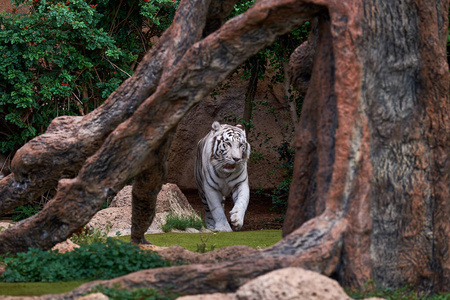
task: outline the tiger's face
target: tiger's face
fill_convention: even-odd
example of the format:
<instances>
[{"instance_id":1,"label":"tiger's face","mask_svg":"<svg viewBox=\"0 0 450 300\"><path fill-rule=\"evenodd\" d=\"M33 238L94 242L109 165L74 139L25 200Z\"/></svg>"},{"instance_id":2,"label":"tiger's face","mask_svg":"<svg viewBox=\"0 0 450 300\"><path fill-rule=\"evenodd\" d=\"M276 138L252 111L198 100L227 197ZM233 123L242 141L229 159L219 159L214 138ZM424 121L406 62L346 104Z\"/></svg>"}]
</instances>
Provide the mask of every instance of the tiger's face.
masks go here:
<instances>
[{"instance_id":1,"label":"tiger's face","mask_svg":"<svg viewBox=\"0 0 450 300\"><path fill-rule=\"evenodd\" d=\"M243 126L239 124L235 126L224 124L219 124L218 122L214 122L212 126L214 134L212 149L212 162L216 171L220 171L226 173L231 173L245 165L249 157L250 150L250 146L247 141L245 132Z\"/></svg>"}]
</instances>

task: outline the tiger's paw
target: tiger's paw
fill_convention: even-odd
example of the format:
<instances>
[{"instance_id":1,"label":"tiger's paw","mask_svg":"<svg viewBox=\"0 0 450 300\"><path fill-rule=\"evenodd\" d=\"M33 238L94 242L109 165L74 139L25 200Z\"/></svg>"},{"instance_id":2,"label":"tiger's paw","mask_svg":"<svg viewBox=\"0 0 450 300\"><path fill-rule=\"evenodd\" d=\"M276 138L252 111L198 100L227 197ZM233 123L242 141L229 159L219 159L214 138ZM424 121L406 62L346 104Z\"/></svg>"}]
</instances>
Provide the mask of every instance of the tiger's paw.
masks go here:
<instances>
[{"instance_id":1,"label":"tiger's paw","mask_svg":"<svg viewBox=\"0 0 450 300\"><path fill-rule=\"evenodd\" d=\"M228 223L228 221L226 224L218 225L217 223L214 229L215 231L226 232L231 232L233 231Z\"/></svg>"},{"instance_id":2,"label":"tiger's paw","mask_svg":"<svg viewBox=\"0 0 450 300\"><path fill-rule=\"evenodd\" d=\"M242 228L244 221L244 213L234 209L233 208L230 212L230 220L232 225L235 230L239 230Z\"/></svg>"}]
</instances>

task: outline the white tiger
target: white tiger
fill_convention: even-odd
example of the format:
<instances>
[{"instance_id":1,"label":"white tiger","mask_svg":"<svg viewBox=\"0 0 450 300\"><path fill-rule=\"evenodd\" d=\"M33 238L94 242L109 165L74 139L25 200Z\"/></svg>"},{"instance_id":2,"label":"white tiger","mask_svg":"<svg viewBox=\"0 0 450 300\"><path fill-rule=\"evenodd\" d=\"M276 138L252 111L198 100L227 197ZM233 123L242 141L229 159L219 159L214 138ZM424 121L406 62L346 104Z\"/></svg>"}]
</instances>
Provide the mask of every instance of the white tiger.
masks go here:
<instances>
[{"instance_id":1,"label":"white tiger","mask_svg":"<svg viewBox=\"0 0 450 300\"><path fill-rule=\"evenodd\" d=\"M248 206L250 193L249 189L247 169L247 163L250 152L250 146L246 139L246 135L242 124L236 126L221 124L217 121L212 123L212 130L202 139L198 142L195 166L195 178L199 192L200 197L204 205L206 226L211 229L218 231L232 231L224 211L224 204L225 198L231 194L234 202L234 206L230 213L230 217L231 223L236 230L240 230L243 225L245 213Z\"/></svg>"}]
</instances>

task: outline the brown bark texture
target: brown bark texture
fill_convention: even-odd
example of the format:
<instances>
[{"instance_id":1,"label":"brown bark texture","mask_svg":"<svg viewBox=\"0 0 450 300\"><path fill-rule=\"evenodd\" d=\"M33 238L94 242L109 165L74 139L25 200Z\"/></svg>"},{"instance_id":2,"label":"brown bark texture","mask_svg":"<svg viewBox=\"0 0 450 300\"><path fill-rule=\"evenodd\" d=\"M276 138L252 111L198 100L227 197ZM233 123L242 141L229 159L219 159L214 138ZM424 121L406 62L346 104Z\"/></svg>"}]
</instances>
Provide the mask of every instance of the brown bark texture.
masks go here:
<instances>
[{"instance_id":1,"label":"brown bark texture","mask_svg":"<svg viewBox=\"0 0 450 300\"><path fill-rule=\"evenodd\" d=\"M57 193L38 214L5 231L0 232L0 253L25 251L30 247L48 249L58 242L64 240L89 221L108 196L114 195L133 177L138 176L137 184L141 186L140 175L149 179L164 175L157 174L162 167L156 156L165 151L165 142L187 111L204 97L234 69L262 48L272 43L276 37L300 25L312 14L318 11L318 7L308 3L298 5L291 1L261 1L245 14L228 22L201 40L205 26L211 31L220 24L207 25L208 13L224 18L233 6L231 1L199 1L187 0L182 2L173 23L163 36L160 43L144 58L135 75L124 83L101 107L85 117L64 117L56 119L50 126L47 133L33 140L18 151L13 160L13 174L1 181L1 213L34 198L58 182ZM148 226L148 219L136 215L135 220L140 228L133 237L136 241L142 238L142 226ZM152 197L136 201L151 209ZM153 182L156 191L161 184ZM135 198L141 196L135 191Z\"/></svg>"},{"instance_id":2,"label":"brown bark texture","mask_svg":"<svg viewBox=\"0 0 450 300\"><path fill-rule=\"evenodd\" d=\"M131 178L137 177L133 201L134 241L141 242L150 217L135 211L152 210L151 190L157 191L164 180L164 159L168 140L179 121L189 109L204 97L237 66L275 39L308 19L317 18L316 32L307 43L315 49L305 51L313 60L311 76L295 138L296 153L293 179L283 233L283 240L271 248L215 264L198 264L139 272L102 283L108 287L120 282L124 288L173 286L175 291L187 294L233 291L251 279L276 269L292 266L307 268L338 279L343 286L358 287L373 278L378 285L395 288L410 284L422 292L448 291L450 284L449 236L450 136L449 72L445 56L449 0L368 1L346 0L261 0L244 14L225 22L207 23L214 16L226 17L232 1L183 0L174 22L161 39L161 43L147 55L134 76L126 82L97 110L83 117L62 117L55 120L45 134L24 146L13 160L13 173L0 182L0 213L35 197L58 183L57 194L40 213L1 233L0 253L26 251L30 246L46 249L63 240L89 220L109 195L114 194ZM57 298L71 299L89 290L95 283L90 283ZM292 83L300 77L291 73Z\"/></svg>"},{"instance_id":3,"label":"brown bark texture","mask_svg":"<svg viewBox=\"0 0 450 300\"><path fill-rule=\"evenodd\" d=\"M379 285L397 288L410 284L420 291L448 290L450 286L449 250L450 190L450 132L449 75L445 51L448 21L448 1L375 1L347 1L347 5L328 3L328 16L320 16L318 44L315 49L313 69L296 136L296 153L293 179L283 233L287 235L307 222L326 212L346 220L348 227L343 236L340 264L333 275L345 286L360 286L371 278ZM298 63L302 63L305 51L298 50ZM302 68L291 61L291 69Z\"/></svg>"}]
</instances>

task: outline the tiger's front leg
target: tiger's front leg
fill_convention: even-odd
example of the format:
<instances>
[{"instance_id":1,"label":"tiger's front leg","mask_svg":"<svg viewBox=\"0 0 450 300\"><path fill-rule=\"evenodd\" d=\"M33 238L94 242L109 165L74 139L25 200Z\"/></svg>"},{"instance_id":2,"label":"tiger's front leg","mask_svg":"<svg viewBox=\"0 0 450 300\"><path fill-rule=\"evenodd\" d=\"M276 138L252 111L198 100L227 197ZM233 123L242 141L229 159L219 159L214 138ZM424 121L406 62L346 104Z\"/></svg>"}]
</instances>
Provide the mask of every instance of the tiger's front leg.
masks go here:
<instances>
[{"instance_id":1,"label":"tiger's front leg","mask_svg":"<svg viewBox=\"0 0 450 300\"><path fill-rule=\"evenodd\" d=\"M245 213L247 209L249 202L250 193L249 188L248 182L247 180L241 183L238 187L235 188L232 194L234 205L233 209L230 212L230 219L233 226L236 230L240 230L242 228L244 221Z\"/></svg>"},{"instance_id":2,"label":"tiger's front leg","mask_svg":"<svg viewBox=\"0 0 450 300\"><path fill-rule=\"evenodd\" d=\"M233 232L229 224L226 216L224 210L222 202L224 196L218 191L205 187L205 194L209 210L212 217L215 223L214 228L209 228L217 231L228 232Z\"/></svg>"}]
</instances>

